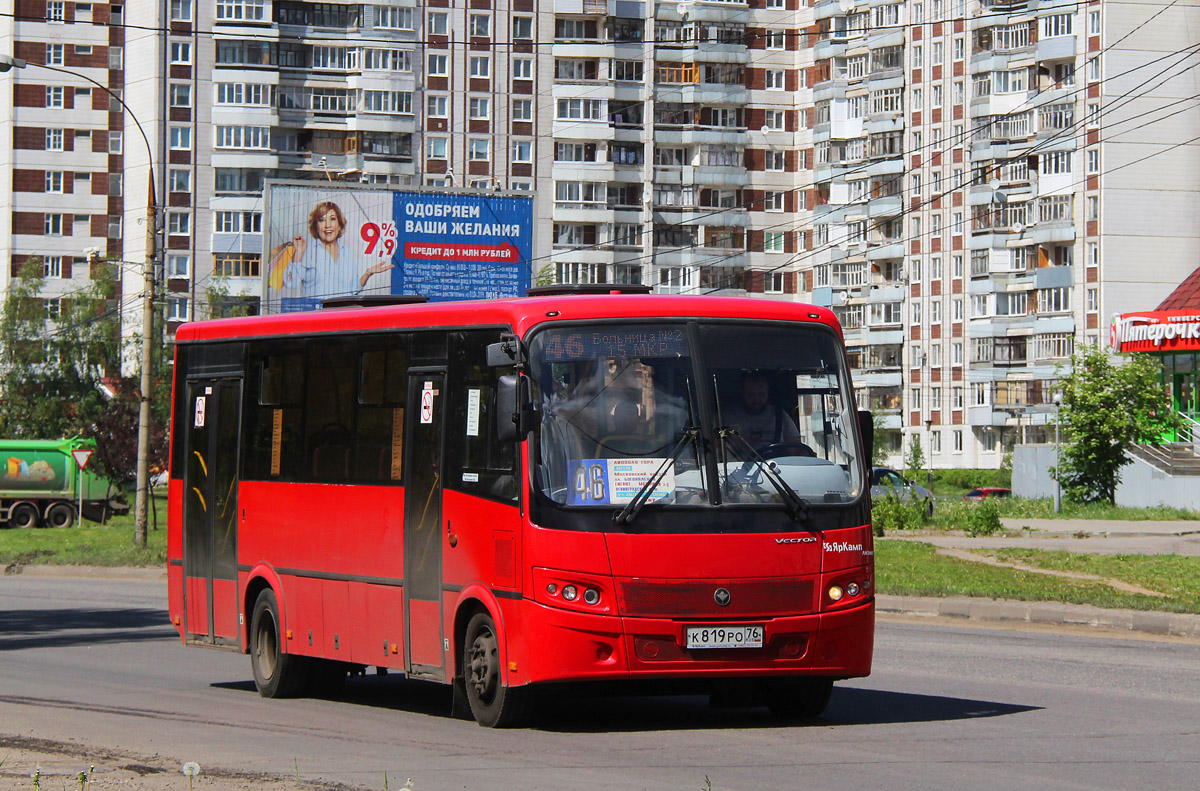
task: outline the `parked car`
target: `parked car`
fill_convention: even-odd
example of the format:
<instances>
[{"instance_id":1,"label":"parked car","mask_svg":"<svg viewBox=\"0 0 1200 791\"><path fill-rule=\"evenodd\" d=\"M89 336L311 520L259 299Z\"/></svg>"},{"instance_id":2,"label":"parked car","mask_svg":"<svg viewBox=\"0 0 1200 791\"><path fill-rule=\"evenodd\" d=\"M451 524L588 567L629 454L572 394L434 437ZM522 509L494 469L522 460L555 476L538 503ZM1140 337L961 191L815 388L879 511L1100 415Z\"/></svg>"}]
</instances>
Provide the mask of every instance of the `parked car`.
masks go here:
<instances>
[{"instance_id":1,"label":"parked car","mask_svg":"<svg viewBox=\"0 0 1200 791\"><path fill-rule=\"evenodd\" d=\"M871 471L870 484L872 498L880 498L894 493L903 502L909 502L915 499L925 503L928 514L932 516L934 512L934 496L928 489L904 478L896 471L890 468L882 467L873 467Z\"/></svg>"},{"instance_id":2,"label":"parked car","mask_svg":"<svg viewBox=\"0 0 1200 791\"><path fill-rule=\"evenodd\" d=\"M980 501L987 498L1011 497L1011 489L1002 487L979 487L963 495L963 499L971 501Z\"/></svg>"}]
</instances>

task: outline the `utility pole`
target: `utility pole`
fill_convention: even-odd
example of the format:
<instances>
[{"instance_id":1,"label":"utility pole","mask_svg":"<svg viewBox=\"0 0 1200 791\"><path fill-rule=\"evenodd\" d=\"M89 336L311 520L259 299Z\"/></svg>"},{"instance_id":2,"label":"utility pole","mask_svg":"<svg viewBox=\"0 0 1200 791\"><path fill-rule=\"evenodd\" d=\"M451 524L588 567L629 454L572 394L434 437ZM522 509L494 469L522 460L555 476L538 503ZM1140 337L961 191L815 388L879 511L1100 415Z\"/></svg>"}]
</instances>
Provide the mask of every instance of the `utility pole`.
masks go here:
<instances>
[{"instance_id":1,"label":"utility pole","mask_svg":"<svg viewBox=\"0 0 1200 791\"><path fill-rule=\"evenodd\" d=\"M152 166L149 172L149 185L146 220L146 246L143 279L142 310L141 378L139 392L139 423L137 449L135 512L135 544L141 547L147 546L147 511L149 495L149 453L151 418L151 395L153 388L153 298L155 287L154 261L156 252L156 205Z\"/></svg>"}]
</instances>

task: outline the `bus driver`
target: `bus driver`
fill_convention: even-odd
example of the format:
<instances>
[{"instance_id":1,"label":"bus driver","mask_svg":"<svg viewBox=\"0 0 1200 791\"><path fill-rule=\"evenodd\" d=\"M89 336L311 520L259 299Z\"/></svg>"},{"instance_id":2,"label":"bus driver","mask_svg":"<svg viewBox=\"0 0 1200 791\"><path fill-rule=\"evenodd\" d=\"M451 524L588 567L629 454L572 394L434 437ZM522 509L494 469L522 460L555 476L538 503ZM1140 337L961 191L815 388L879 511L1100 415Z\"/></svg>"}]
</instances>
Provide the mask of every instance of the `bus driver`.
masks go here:
<instances>
[{"instance_id":1,"label":"bus driver","mask_svg":"<svg viewBox=\"0 0 1200 791\"><path fill-rule=\"evenodd\" d=\"M737 429L738 435L757 451L770 445L791 442L800 443L800 434L794 420L782 409L771 403L769 380L762 372L750 371L743 374L740 393L740 402L727 407L722 416L726 424Z\"/></svg>"}]
</instances>

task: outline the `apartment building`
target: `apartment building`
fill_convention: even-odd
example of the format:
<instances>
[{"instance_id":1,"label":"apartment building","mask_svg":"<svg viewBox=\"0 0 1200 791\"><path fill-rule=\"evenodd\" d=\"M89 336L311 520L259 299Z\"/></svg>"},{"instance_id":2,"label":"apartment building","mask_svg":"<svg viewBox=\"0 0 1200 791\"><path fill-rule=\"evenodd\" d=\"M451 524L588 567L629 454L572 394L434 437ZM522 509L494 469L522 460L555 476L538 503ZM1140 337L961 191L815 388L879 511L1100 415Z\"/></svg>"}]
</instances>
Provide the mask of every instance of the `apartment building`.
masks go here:
<instances>
[{"instance_id":1,"label":"apartment building","mask_svg":"<svg viewBox=\"0 0 1200 791\"><path fill-rule=\"evenodd\" d=\"M1195 100L1197 51L1184 32L1197 14L1167 3L1145 6L1111 2L957 2L857 3L841 0L817 5L814 149L819 199L813 219L817 248L813 298L838 312L859 365L864 399L884 420L883 439L896 460L917 439L935 467L996 467L1014 442L1043 441L1053 416L1055 385L1077 345L1100 343L1111 318L1139 292L1147 303L1164 296L1195 266L1198 159L1187 143L1200 122Z\"/></svg>"},{"instance_id":2,"label":"apartment building","mask_svg":"<svg viewBox=\"0 0 1200 791\"><path fill-rule=\"evenodd\" d=\"M1031 0L858 0L646 1L623 0L319 3L300 0L131 0L125 3L19 0L15 18L0 17L5 42L32 66L0 76L9 123L0 125L0 157L10 156L13 186L0 189L0 249L14 270L28 255L43 255L62 292L87 279L85 248L125 262L123 313L130 336L139 329L149 176L153 173L161 293L170 327L232 308L255 310L261 295L263 183L274 178L428 187L531 190L536 198L533 276L541 282L643 282L664 293L739 294L828 304L841 317L864 404L880 415L893 461L917 438L935 466L996 466L1011 442L1043 437L1057 376L1077 344L1100 342L1112 315L1161 300L1196 264L1199 164L1191 137L1200 124L1196 100L1195 7L1159 2ZM125 97L123 112L85 76Z\"/></svg>"},{"instance_id":3,"label":"apartment building","mask_svg":"<svg viewBox=\"0 0 1200 791\"><path fill-rule=\"evenodd\" d=\"M45 280L45 308L50 319L58 315L62 299L87 289L93 270L88 260L95 255L123 261L124 182L121 176L127 138L121 105L105 88L119 95L124 78L123 39L120 4L17 0L13 14L0 16L0 53L38 66L11 70L0 76L0 169L7 175L0 189L0 288L5 288L32 258L40 261ZM119 267L116 276L128 278L130 273Z\"/></svg>"}]
</instances>

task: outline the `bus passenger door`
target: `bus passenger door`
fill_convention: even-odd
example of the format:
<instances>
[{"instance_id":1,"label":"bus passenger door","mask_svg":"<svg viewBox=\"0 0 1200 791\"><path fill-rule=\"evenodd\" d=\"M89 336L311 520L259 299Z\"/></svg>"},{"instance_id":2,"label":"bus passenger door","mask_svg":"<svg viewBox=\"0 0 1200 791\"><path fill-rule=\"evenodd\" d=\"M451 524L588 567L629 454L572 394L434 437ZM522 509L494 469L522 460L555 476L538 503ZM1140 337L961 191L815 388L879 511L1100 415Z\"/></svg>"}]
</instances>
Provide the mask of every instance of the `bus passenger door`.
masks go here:
<instances>
[{"instance_id":1,"label":"bus passenger door","mask_svg":"<svg viewBox=\"0 0 1200 791\"><path fill-rule=\"evenodd\" d=\"M405 444L405 460L404 591L404 615L407 673L414 677L445 680L441 603L442 591L442 489L443 431L447 401L444 370L428 372L410 371L407 395L407 421Z\"/></svg>"},{"instance_id":2,"label":"bus passenger door","mask_svg":"<svg viewBox=\"0 0 1200 791\"><path fill-rule=\"evenodd\" d=\"M240 380L193 380L188 383L190 416L187 437L187 461L184 474L183 541L184 603L187 641L214 644L236 644L238 639L237 616L237 471L241 392Z\"/></svg>"}]
</instances>

